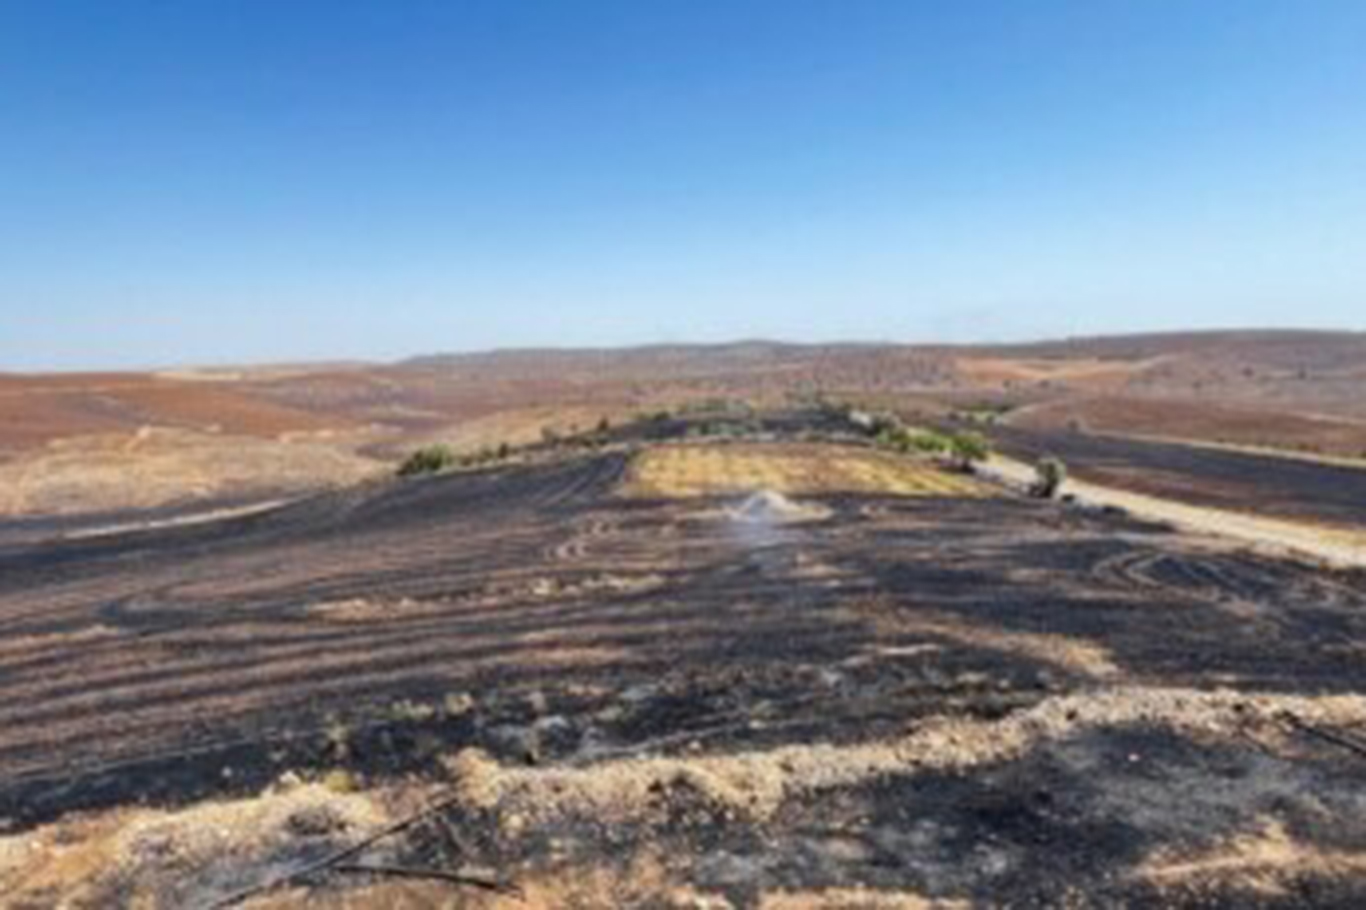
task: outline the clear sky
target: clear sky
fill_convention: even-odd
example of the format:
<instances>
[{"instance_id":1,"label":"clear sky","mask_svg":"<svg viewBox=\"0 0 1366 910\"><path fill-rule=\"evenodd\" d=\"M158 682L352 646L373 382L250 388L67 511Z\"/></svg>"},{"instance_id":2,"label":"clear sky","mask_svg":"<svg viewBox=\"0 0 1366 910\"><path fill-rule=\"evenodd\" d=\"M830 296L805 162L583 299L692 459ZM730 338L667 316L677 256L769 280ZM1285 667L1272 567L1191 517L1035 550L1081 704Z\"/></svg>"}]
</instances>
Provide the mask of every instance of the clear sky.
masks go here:
<instances>
[{"instance_id":1,"label":"clear sky","mask_svg":"<svg viewBox=\"0 0 1366 910\"><path fill-rule=\"evenodd\" d=\"M1190 327L1277 325L1366 328L1366 3L1361 0L1079 0L1075 2L718 0L314 1L0 0L0 370L401 355L502 346L579 345L766 337L791 339L986 340Z\"/></svg>"}]
</instances>

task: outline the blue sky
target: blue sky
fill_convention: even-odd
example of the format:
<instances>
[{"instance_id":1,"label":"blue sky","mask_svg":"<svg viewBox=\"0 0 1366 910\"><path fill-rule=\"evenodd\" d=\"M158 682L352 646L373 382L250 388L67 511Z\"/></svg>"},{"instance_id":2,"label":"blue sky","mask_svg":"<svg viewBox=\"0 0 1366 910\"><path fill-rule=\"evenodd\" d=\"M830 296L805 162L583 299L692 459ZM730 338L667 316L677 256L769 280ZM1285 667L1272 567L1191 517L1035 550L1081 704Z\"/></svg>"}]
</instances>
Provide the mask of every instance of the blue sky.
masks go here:
<instances>
[{"instance_id":1,"label":"blue sky","mask_svg":"<svg viewBox=\"0 0 1366 910\"><path fill-rule=\"evenodd\" d=\"M276 2L0 0L0 370L395 356L440 350L770 337L792 339L987 340L1191 327L1284 325L1366 329L1366 2L1298 0L1002 2L653 0L554 2Z\"/></svg>"}]
</instances>

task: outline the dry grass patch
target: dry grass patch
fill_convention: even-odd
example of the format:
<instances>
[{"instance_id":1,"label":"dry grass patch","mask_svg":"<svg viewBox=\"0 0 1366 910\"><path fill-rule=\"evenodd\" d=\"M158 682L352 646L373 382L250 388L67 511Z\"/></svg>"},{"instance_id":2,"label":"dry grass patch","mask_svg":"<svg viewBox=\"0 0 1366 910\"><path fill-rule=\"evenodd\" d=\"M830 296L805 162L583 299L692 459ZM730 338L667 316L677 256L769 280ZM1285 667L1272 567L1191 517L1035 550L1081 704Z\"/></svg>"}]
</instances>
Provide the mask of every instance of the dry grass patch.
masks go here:
<instances>
[{"instance_id":1,"label":"dry grass patch","mask_svg":"<svg viewBox=\"0 0 1366 910\"><path fill-rule=\"evenodd\" d=\"M498 893L466 889L456 892L446 884L376 880L367 884L362 877L344 891L319 892L302 886L270 894L244 905L245 910L291 910L316 907L331 910L427 910L458 907L464 910L602 910L621 907L648 907L672 910L732 910L734 905L721 896L704 893L681 881L657 855L645 853L622 862L601 861L559 865L518 879L516 893Z\"/></svg>"},{"instance_id":2,"label":"dry grass patch","mask_svg":"<svg viewBox=\"0 0 1366 910\"><path fill-rule=\"evenodd\" d=\"M337 793L320 784L298 784L254 798L205 803L181 810L125 809L51 824L28 833L0 839L0 889L5 905L75 907L126 906L144 908L206 906L244 888L263 882L382 829L393 820L373 795Z\"/></svg>"},{"instance_id":3,"label":"dry grass patch","mask_svg":"<svg viewBox=\"0 0 1366 910\"><path fill-rule=\"evenodd\" d=\"M1336 851L1298 842L1285 830L1282 823L1274 819L1261 819L1257 829L1236 834L1209 850L1194 855L1187 849L1163 848L1139 867L1138 876L1164 889L1232 889L1271 898L1290 896L1293 883L1309 878L1327 880L1358 877L1366 873L1366 853Z\"/></svg>"},{"instance_id":4,"label":"dry grass patch","mask_svg":"<svg viewBox=\"0 0 1366 910\"><path fill-rule=\"evenodd\" d=\"M875 451L830 445L721 445L713 446L671 446L648 450L635 458L626 490L636 496L676 498L734 494L765 490L786 494L855 493L919 496L981 497L988 494L989 488L973 478L951 473L931 463Z\"/></svg>"},{"instance_id":5,"label":"dry grass patch","mask_svg":"<svg viewBox=\"0 0 1366 910\"><path fill-rule=\"evenodd\" d=\"M70 437L0 465L0 515L40 514L55 515L94 511L146 508L203 497L310 489L351 483L376 475L385 466L352 452L338 440L293 442L179 429L145 428L134 433Z\"/></svg>"},{"instance_id":6,"label":"dry grass patch","mask_svg":"<svg viewBox=\"0 0 1366 910\"><path fill-rule=\"evenodd\" d=\"M1004 629L997 625L988 625L955 615L924 610L897 610L875 602L857 607L860 613L869 617L881 637L901 639L909 635L946 639L957 644L1016 655L1066 671L1097 679L1107 679L1119 675L1120 669L1108 647L1087 640L1053 633L1037 633Z\"/></svg>"},{"instance_id":7,"label":"dry grass patch","mask_svg":"<svg viewBox=\"0 0 1366 910\"><path fill-rule=\"evenodd\" d=\"M857 784L885 774L964 770L1018 758L1040 743L1061 740L1088 730L1147 724L1187 734L1228 739L1252 723L1273 724L1287 710L1312 723L1329 726L1366 722L1366 696L1308 697L1132 687L1118 687L1053 698L996 722L939 717L901 739L845 746L822 744L788 746L764 752L689 758L635 758L584 768L504 768L476 749L460 753L450 764L466 803L518 818L520 824L570 816L594 818L602 822L649 821L658 804L655 794L683 788L742 817L762 821L788 800L802 794Z\"/></svg>"},{"instance_id":8,"label":"dry grass patch","mask_svg":"<svg viewBox=\"0 0 1366 910\"><path fill-rule=\"evenodd\" d=\"M0 657L32 658L53 650L63 649L76 645L114 639L123 634L118 628L97 622L75 630L49 633L18 635L10 635L0 638Z\"/></svg>"},{"instance_id":9,"label":"dry grass patch","mask_svg":"<svg viewBox=\"0 0 1366 910\"><path fill-rule=\"evenodd\" d=\"M777 892L762 896L759 906L760 910L964 910L971 904L960 900L934 900L918 895L905 892L883 892L860 888L840 888L811 891L787 892Z\"/></svg>"}]
</instances>

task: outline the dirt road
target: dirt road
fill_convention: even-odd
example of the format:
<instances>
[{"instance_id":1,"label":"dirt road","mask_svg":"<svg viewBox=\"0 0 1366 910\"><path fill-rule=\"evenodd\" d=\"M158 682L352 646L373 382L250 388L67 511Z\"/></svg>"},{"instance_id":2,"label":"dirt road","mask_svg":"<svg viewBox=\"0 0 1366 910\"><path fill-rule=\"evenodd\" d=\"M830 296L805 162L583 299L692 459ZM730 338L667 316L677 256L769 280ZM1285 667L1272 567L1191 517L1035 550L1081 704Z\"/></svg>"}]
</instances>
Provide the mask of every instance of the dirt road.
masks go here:
<instances>
[{"instance_id":1,"label":"dirt road","mask_svg":"<svg viewBox=\"0 0 1366 910\"><path fill-rule=\"evenodd\" d=\"M1366 529L1366 470L1340 465L1319 463L1251 453L1068 432L1039 432L1001 426L991 428L992 440L1005 455L1031 462L1048 453L1064 459L1074 477L1102 485L1186 503L1240 512Z\"/></svg>"}]
</instances>

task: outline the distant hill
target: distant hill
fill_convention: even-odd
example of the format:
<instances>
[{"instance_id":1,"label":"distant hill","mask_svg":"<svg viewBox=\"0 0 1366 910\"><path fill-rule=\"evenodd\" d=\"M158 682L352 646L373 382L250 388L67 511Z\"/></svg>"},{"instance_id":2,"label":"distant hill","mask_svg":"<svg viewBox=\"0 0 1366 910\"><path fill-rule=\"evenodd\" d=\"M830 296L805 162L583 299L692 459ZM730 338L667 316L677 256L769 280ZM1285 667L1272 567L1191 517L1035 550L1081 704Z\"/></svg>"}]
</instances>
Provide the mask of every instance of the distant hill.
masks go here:
<instances>
[{"instance_id":1,"label":"distant hill","mask_svg":"<svg viewBox=\"0 0 1366 910\"><path fill-rule=\"evenodd\" d=\"M141 434L156 429L161 450L183 443L199 454L241 447L272 472L259 486L306 486L310 472L300 462L303 445L331 447L348 476L365 465L353 459L390 459L420 443L439 441L474 447L537 438L544 428L564 429L696 400L733 397L772 402L819 393L928 419L985 403L1008 412L1006 420L1037 429L1086 429L1360 456L1366 448L1366 333L1280 330L1238 330L1075 338L1003 345L855 343L804 344L767 340L589 349L531 349L428 355L389 364L342 362L266 366L185 368L158 373L70 373L43 375L0 373L0 465L13 474L10 487L57 475L47 462L61 456L66 477L73 468L72 452L118 452L126 462L131 491L151 463L139 458ZM237 482L225 465L185 471L184 496L231 492ZM9 501L39 505L47 494L36 488Z\"/></svg>"}]
</instances>

